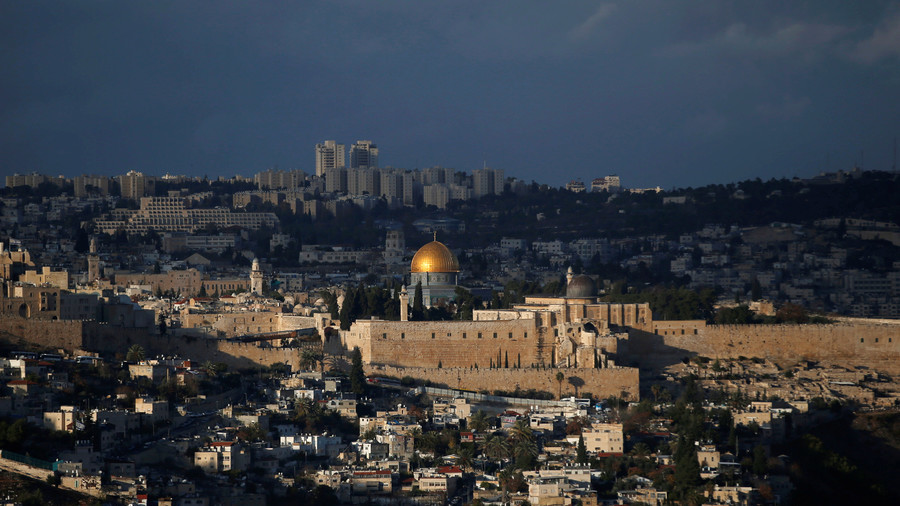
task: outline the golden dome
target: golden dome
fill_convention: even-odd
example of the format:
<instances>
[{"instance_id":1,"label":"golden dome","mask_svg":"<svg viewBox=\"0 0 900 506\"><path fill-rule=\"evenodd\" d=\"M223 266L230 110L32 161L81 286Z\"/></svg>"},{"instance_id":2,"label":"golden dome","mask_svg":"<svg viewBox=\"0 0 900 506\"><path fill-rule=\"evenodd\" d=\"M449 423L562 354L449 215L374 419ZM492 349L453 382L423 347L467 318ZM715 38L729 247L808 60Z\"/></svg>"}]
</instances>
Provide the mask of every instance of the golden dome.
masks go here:
<instances>
[{"instance_id":1,"label":"golden dome","mask_svg":"<svg viewBox=\"0 0 900 506\"><path fill-rule=\"evenodd\" d=\"M413 258L411 264L411 273L433 272L440 273L459 272L459 264L454 254L442 243L435 240L419 248Z\"/></svg>"}]
</instances>

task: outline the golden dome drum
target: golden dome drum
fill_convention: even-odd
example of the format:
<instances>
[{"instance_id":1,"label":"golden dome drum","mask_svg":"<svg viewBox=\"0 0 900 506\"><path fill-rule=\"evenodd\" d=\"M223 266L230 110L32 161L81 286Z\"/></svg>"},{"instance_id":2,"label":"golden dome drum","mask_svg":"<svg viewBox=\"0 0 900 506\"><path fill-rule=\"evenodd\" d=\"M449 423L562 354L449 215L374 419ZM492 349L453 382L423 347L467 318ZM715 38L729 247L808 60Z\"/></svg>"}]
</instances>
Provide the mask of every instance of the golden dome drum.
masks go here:
<instances>
[{"instance_id":1,"label":"golden dome drum","mask_svg":"<svg viewBox=\"0 0 900 506\"><path fill-rule=\"evenodd\" d=\"M459 264L454 254L443 244L435 240L421 247L414 256L411 263L411 273L418 273L431 272L444 273L459 272Z\"/></svg>"}]
</instances>

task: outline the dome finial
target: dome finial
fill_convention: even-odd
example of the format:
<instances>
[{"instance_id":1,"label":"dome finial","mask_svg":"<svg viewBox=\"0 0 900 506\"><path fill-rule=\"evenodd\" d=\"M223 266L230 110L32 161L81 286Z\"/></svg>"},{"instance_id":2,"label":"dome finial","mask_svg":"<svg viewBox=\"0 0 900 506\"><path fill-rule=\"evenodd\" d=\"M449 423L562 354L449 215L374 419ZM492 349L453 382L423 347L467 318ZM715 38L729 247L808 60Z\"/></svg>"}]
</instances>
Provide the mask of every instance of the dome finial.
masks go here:
<instances>
[{"instance_id":1,"label":"dome finial","mask_svg":"<svg viewBox=\"0 0 900 506\"><path fill-rule=\"evenodd\" d=\"M436 241L437 241L437 234L436 230L434 231L433 232L433 240Z\"/></svg>"}]
</instances>

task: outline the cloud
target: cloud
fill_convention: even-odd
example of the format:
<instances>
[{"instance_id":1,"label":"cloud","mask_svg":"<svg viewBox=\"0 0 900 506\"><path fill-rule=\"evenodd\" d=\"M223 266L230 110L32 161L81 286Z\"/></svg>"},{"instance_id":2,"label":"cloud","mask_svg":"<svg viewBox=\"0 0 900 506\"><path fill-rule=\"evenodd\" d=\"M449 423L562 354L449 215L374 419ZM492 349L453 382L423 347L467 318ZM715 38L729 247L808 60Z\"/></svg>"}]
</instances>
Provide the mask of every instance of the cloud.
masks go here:
<instances>
[{"instance_id":1,"label":"cloud","mask_svg":"<svg viewBox=\"0 0 900 506\"><path fill-rule=\"evenodd\" d=\"M615 10L615 5L610 3L606 3L600 5L591 16L569 31L568 36L569 40L573 42L580 42L586 40L600 23L611 15Z\"/></svg>"},{"instance_id":2,"label":"cloud","mask_svg":"<svg viewBox=\"0 0 900 506\"><path fill-rule=\"evenodd\" d=\"M664 49L663 53L670 56L687 56L717 54L730 57L738 56L747 57L794 57L799 56L814 58L831 51L832 45L848 32L848 28L839 25L805 22L788 23L765 30L754 29L742 22L735 22L711 37L700 41L675 44Z\"/></svg>"},{"instance_id":3,"label":"cloud","mask_svg":"<svg viewBox=\"0 0 900 506\"><path fill-rule=\"evenodd\" d=\"M900 57L900 10L892 16L884 20L877 26L872 34L867 38L857 43L850 53L851 59L864 64L871 64L884 59Z\"/></svg>"}]
</instances>

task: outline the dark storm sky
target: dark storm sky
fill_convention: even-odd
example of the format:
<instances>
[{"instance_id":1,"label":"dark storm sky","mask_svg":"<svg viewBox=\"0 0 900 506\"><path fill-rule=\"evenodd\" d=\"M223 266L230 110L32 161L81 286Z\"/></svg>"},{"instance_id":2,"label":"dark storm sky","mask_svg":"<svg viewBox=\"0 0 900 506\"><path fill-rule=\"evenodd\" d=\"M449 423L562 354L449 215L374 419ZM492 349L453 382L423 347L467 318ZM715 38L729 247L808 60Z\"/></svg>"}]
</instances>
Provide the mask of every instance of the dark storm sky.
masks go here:
<instances>
[{"instance_id":1,"label":"dark storm sky","mask_svg":"<svg viewBox=\"0 0 900 506\"><path fill-rule=\"evenodd\" d=\"M373 139L381 149L380 165L410 168L440 165L468 171L485 163L522 179L560 185L571 179L619 174L625 187L684 186L754 178L809 176L821 170L847 169L863 160L865 169L891 169L894 137L900 134L900 1L697 1L643 0L598 3L593 1L448 2L346 1L315 2L73 1L0 0L0 175L35 171L50 174L120 174L132 168L151 174L248 175L270 167L314 169L314 143L333 138L348 145L359 139Z\"/></svg>"}]
</instances>

